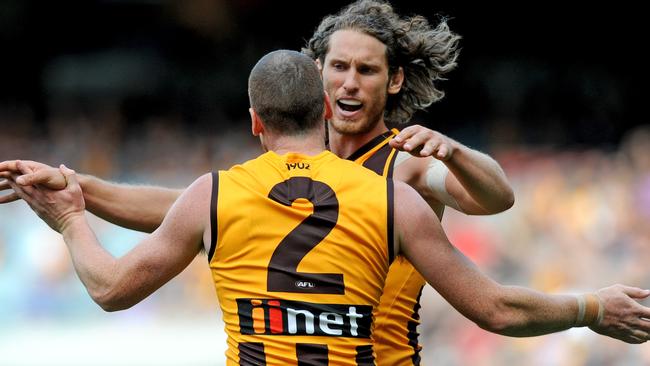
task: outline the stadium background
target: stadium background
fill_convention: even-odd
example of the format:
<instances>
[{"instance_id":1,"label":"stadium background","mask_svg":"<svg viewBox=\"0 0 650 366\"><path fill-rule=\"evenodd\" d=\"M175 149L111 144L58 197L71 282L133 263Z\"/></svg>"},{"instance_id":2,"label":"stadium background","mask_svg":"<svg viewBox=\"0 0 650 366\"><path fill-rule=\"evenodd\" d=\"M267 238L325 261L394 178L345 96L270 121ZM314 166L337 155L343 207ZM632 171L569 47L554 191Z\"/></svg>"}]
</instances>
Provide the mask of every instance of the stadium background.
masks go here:
<instances>
[{"instance_id":1,"label":"stadium background","mask_svg":"<svg viewBox=\"0 0 650 366\"><path fill-rule=\"evenodd\" d=\"M650 254L650 129L644 110L646 100L642 11L622 4L567 8L560 2L516 5L425 4L414 1L393 1L400 14L420 13L434 22L438 15L448 16L451 29L463 36L459 66L442 85L448 96L413 119L493 156L503 165L516 191L515 207L492 217L466 217L449 209L443 222L450 238L484 270L503 283L528 286L551 292L580 292L619 282L650 288L646 267ZM348 3L340 0L325 3L211 0L125 0L44 2L29 0L0 0L0 160L22 158L57 164L63 162L79 171L118 181L183 187L204 172L227 167L256 155L261 150L249 134L245 78L256 59L273 48L300 48L322 18ZM224 338L204 256L148 300L125 312L106 314L91 302L74 273L61 240L21 203L0 206L0 365L216 365L223 360ZM638 365L650 363L649 346L630 346L578 329L538 338L516 339L487 334L457 314L429 288L423 296L422 325L423 361L429 365ZM92 219L99 237L116 256L126 252L142 235Z\"/></svg>"}]
</instances>

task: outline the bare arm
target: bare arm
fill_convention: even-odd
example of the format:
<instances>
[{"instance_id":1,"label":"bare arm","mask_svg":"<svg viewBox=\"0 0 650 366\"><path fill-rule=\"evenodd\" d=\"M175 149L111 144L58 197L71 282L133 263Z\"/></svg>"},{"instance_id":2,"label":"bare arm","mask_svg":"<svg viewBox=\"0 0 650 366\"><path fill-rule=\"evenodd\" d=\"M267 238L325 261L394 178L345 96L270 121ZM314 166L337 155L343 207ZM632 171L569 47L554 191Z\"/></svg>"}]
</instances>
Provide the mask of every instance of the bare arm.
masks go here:
<instances>
[{"instance_id":1,"label":"bare arm","mask_svg":"<svg viewBox=\"0 0 650 366\"><path fill-rule=\"evenodd\" d=\"M206 175L197 180L175 203L159 228L122 257L116 259L101 246L85 218L84 201L81 190L73 171L63 167L61 171L66 175L68 183L67 188L56 191L48 190L42 187L18 186L12 183L14 189L49 226L62 234L71 256L76 271L94 301L107 311L123 310L132 306L148 296L183 270L200 250L202 241L207 232L211 184L211 177Z\"/></svg>"},{"instance_id":2,"label":"bare arm","mask_svg":"<svg viewBox=\"0 0 650 366\"><path fill-rule=\"evenodd\" d=\"M434 196L441 202L451 206L467 214L494 214L510 208L514 203L514 194L505 174L500 165L488 155L472 149L452 139L437 132L417 125L405 128L390 142L391 146L399 150L424 159L411 159L400 169L406 171L404 181L408 182L424 197ZM455 202L449 204L444 197L436 197L436 191L432 186L432 174L440 175L439 171L435 170L435 159L442 161L451 174L447 174L443 184L445 189Z\"/></svg>"},{"instance_id":3,"label":"bare arm","mask_svg":"<svg viewBox=\"0 0 650 366\"><path fill-rule=\"evenodd\" d=\"M114 224L127 228L147 232L152 232L160 225L173 204L184 191L152 186L138 186L108 182L89 175L79 175L79 182L82 188L88 211Z\"/></svg>"},{"instance_id":4,"label":"bare arm","mask_svg":"<svg viewBox=\"0 0 650 366\"><path fill-rule=\"evenodd\" d=\"M78 181L82 188L87 210L100 217L110 222L126 228L148 232L152 232L162 223L163 219L176 199L180 196L183 190L178 190L152 186L138 186L113 183L88 175L77 175ZM0 163L0 176L12 173L24 175L17 182L22 186L39 185L56 190L65 188L66 183L58 168L54 168L38 162L13 160ZM5 203L13 201L19 198L14 192L0 197L0 203ZM9 188L8 182L0 183L0 190Z\"/></svg>"},{"instance_id":5,"label":"bare arm","mask_svg":"<svg viewBox=\"0 0 650 366\"><path fill-rule=\"evenodd\" d=\"M509 336L535 336L564 330L576 326L589 326L596 332L631 343L643 343L650 337L650 322L643 319L650 317L650 309L639 304L636 300L649 296L649 291L619 285L599 290L600 303L596 302L603 312L602 317L594 317L581 321L578 316L579 308L578 297L571 295L551 295L523 287L501 285L484 274L448 241L436 217L422 198L408 185L395 182L395 221L397 250L407 258L433 287L459 312L486 330Z\"/></svg>"}]
</instances>

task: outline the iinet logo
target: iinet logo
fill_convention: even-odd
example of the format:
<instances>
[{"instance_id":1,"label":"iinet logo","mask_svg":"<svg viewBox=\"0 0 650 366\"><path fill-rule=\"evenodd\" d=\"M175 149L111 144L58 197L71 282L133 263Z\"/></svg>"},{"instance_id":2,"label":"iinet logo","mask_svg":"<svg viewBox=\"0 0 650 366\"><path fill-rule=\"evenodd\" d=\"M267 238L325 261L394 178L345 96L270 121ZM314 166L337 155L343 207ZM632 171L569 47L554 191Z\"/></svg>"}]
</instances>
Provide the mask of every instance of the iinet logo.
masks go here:
<instances>
[{"instance_id":1,"label":"iinet logo","mask_svg":"<svg viewBox=\"0 0 650 366\"><path fill-rule=\"evenodd\" d=\"M370 333L372 318L372 307L367 305L322 304L272 299L246 299L237 299L240 330L242 334L277 335L299 335L332 336L362 338L370 338Z\"/></svg>"}]
</instances>

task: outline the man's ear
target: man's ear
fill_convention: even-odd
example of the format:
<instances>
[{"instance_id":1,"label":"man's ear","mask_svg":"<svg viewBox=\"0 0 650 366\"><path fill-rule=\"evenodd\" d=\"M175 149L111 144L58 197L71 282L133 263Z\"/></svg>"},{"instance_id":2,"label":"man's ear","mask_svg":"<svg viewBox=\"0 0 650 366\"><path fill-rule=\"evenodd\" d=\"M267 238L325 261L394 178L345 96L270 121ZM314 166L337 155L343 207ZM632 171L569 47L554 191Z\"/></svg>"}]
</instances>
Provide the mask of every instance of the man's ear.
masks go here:
<instances>
[{"instance_id":1,"label":"man's ear","mask_svg":"<svg viewBox=\"0 0 650 366\"><path fill-rule=\"evenodd\" d=\"M317 58L314 62L315 62L318 69L322 76L323 66L320 61L321 60Z\"/></svg>"},{"instance_id":2,"label":"man's ear","mask_svg":"<svg viewBox=\"0 0 650 366\"><path fill-rule=\"evenodd\" d=\"M330 103L330 99L328 94L325 90L324 95L325 108L324 119L326 120L330 120L332 117L333 113L332 108Z\"/></svg>"},{"instance_id":3,"label":"man's ear","mask_svg":"<svg viewBox=\"0 0 650 366\"><path fill-rule=\"evenodd\" d=\"M262 133L264 132L264 128L263 124L261 120L257 114L253 109L254 108L249 108L249 112L251 117L251 129L253 136L258 136Z\"/></svg>"},{"instance_id":4,"label":"man's ear","mask_svg":"<svg viewBox=\"0 0 650 366\"><path fill-rule=\"evenodd\" d=\"M404 72L402 67L399 67L397 71L392 75L389 81L388 88L387 92L389 93L387 94L397 94L401 89L404 79Z\"/></svg>"}]
</instances>

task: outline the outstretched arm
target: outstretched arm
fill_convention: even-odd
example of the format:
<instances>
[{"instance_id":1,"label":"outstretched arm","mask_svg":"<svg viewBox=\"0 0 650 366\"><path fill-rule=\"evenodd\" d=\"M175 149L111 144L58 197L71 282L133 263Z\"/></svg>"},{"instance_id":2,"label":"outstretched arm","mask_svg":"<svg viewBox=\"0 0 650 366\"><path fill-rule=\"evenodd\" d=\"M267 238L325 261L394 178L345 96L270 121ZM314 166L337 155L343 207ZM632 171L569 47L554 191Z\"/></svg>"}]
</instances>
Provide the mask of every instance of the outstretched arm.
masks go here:
<instances>
[{"instance_id":1,"label":"outstretched arm","mask_svg":"<svg viewBox=\"0 0 650 366\"><path fill-rule=\"evenodd\" d=\"M140 231L151 232L158 228L174 203L182 194L183 190L152 186L141 186L113 183L88 175L80 175L79 181L83 189L88 211L110 222L123 227Z\"/></svg>"},{"instance_id":2,"label":"outstretched arm","mask_svg":"<svg viewBox=\"0 0 650 366\"><path fill-rule=\"evenodd\" d=\"M390 143L392 147L423 159L411 159L401 169L407 170L407 180L424 196L433 196L439 201L468 214L493 214L509 209L514 203L514 194L505 174L500 165L488 155L472 149L440 133L415 124L406 128L399 133ZM451 199L439 193L441 190L449 194ZM447 169L440 170L440 163L445 165ZM447 174L443 181L439 178L441 174Z\"/></svg>"},{"instance_id":3,"label":"outstretched arm","mask_svg":"<svg viewBox=\"0 0 650 366\"><path fill-rule=\"evenodd\" d=\"M108 311L122 310L132 306L148 296L183 270L192 260L202 247L202 241L207 233L205 229L209 224L209 206L211 187L211 177L206 175L197 180L175 203L159 228L122 257L116 259L101 246L86 219L82 192L74 172L62 166L61 171L67 181L67 188L57 191L49 190L41 186L18 186L11 180L9 181L16 193L51 227L62 234L72 259L76 272L95 302Z\"/></svg>"},{"instance_id":4,"label":"outstretched arm","mask_svg":"<svg viewBox=\"0 0 650 366\"><path fill-rule=\"evenodd\" d=\"M448 241L436 217L423 199L408 185L395 182L395 227L397 250L407 258L433 287L459 312L486 330L509 336L533 336L556 332L578 326L588 326L596 332L631 343L643 343L650 338L650 309L636 302L650 295L650 291L618 285L602 289L598 293L578 296L568 295L551 295L523 287L501 285L484 274Z\"/></svg>"},{"instance_id":5,"label":"outstretched arm","mask_svg":"<svg viewBox=\"0 0 650 366\"><path fill-rule=\"evenodd\" d=\"M172 205L183 191L153 186L138 186L113 183L88 175L77 175L78 181L82 188L87 210L100 217L110 222L126 228L147 232L152 232L159 226ZM22 186L39 185L56 190L65 188L65 181L59 170L38 162L13 160L0 162L0 177L7 177L10 173L23 174L18 183ZM0 203L7 203L20 198L14 192L0 197ZM9 182L0 182L0 190L9 188Z\"/></svg>"}]
</instances>

